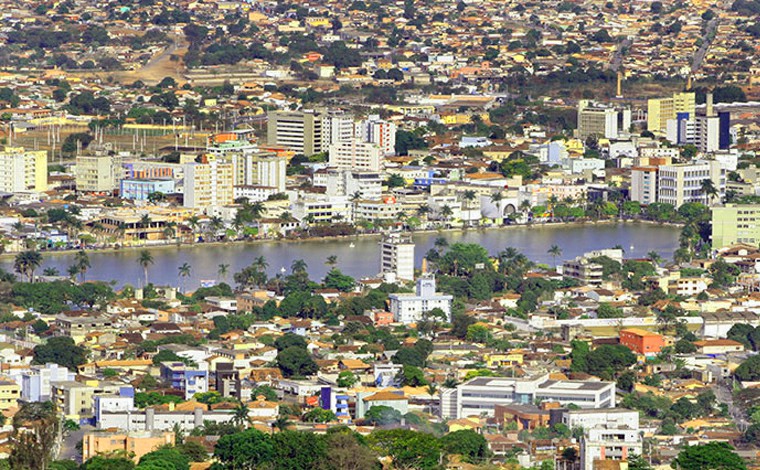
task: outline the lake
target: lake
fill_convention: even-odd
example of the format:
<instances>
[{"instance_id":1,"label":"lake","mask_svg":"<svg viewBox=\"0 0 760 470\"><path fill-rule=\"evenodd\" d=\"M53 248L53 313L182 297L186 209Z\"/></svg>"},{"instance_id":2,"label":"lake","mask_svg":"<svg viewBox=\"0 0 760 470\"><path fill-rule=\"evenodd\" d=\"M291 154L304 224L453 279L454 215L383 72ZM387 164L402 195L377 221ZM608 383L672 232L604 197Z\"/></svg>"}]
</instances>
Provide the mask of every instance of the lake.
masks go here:
<instances>
[{"instance_id":1,"label":"lake","mask_svg":"<svg viewBox=\"0 0 760 470\"><path fill-rule=\"evenodd\" d=\"M191 276L183 281L187 289L197 288L202 280L222 280L218 274L218 267L221 263L230 265L226 281L232 284L232 274L241 270L259 256L264 256L269 264L269 275L276 275L283 267L288 270L295 259L304 259L313 280L321 279L330 268L324 263L329 255L338 256L338 267L345 273L357 278L376 276L379 271L379 237L351 237L353 238L294 242L267 242L163 247L151 250L155 262L149 269L149 281L161 285L179 285L178 267L184 263L191 265ZM673 251L678 247L679 227L634 223L620 224L524 226L491 229L414 234L416 266L420 267L423 256L433 245L436 238L442 235L450 244L460 242L480 244L493 254L509 246L516 248L535 262L552 264L552 258L546 251L553 245L558 245L563 253L556 261L573 258L588 251L621 245L625 250L625 257L644 258L649 251L656 251L665 259L672 259ZM142 282L143 272L137 260L140 249L124 249L117 251L90 252L91 268L87 273L87 279L114 280L119 287L127 283L138 287ZM43 253L43 267L56 267L63 275L74 260L74 253L59 254ZM9 258L0 263L4 269L12 271L13 260Z\"/></svg>"}]
</instances>

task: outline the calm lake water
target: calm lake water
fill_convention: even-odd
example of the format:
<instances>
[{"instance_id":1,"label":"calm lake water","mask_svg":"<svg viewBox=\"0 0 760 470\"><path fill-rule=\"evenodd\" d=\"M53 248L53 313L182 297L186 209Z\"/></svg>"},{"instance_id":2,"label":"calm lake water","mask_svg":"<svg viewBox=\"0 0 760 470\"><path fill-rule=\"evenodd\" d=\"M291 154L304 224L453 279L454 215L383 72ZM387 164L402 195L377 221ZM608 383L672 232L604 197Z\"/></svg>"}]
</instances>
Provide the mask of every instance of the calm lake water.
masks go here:
<instances>
[{"instance_id":1,"label":"calm lake water","mask_svg":"<svg viewBox=\"0 0 760 470\"><path fill-rule=\"evenodd\" d=\"M289 271L292 262L297 259L304 259L313 280L321 279L330 268L324 263L329 255L338 256L338 267L345 273L357 278L375 276L379 270L379 236L348 239L299 242L274 242L224 245L202 245L153 249L154 264L149 268L149 281L162 285L179 285L178 267L184 263L191 265L191 276L183 280L186 289L198 288L201 280L223 280L217 272L221 263L230 265L226 281L232 284L232 274L241 270L259 256L264 256L269 264L269 275L275 275L284 267ZM546 250L556 243L564 252L557 261L573 258L588 251L621 245L625 250L625 257L644 257L652 250L656 251L665 259L671 259L678 242L679 228L645 224L622 224L514 227L480 231L450 232L415 234L417 267L438 236L443 236L450 244L460 242L480 244L493 254L507 247L514 247L536 262L551 264L553 260ZM142 284L143 272L137 261L139 249L129 249L113 252L93 252L89 254L92 267L87 273L87 279L114 280L119 287L125 284L137 286ZM56 267L63 275L74 260L74 254L44 254L42 267ZM13 259L5 259L0 264L4 269L12 271Z\"/></svg>"}]
</instances>

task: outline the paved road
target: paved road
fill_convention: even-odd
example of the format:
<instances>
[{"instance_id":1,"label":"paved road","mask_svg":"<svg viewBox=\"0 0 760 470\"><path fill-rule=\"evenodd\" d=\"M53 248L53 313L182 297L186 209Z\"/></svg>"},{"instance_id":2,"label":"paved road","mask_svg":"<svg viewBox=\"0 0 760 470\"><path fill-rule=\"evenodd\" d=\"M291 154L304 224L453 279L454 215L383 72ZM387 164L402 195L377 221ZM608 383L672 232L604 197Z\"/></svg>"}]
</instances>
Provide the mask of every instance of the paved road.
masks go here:
<instances>
[{"instance_id":1,"label":"paved road","mask_svg":"<svg viewBox=\"0 0 760 470\"><path fill-rule=\"evenodd\" d=\"M633 44L633 40L627 38L622 41L618 48L617 48L610 65L610 68L614 71L618 71L620 68L624 57L623 52L625 49L629 49Z\"/></svg>"},{"instance_id":2,"label":"paved road","mask_svg":"<svg viewBox=\"0 0 760 470\"><path fill-rule=\"evenodd\" d=\"M692 65L692 72L696 72L700 67L711 44L710 36L714 34L717 29L719 21L717 16L708 23L705 34L702 38L703 43L696 53Z\"/></svg>"},{"instance_id":3,"label":"paved road","mask_svg":"<svg viewBox=\"0 0 760 470\"><path fill-rule=\"evenodd\" d=\"M713 388L718 403L725 403L728 407L729 413L736 424L739 430L744 431L750 424L745 415L742 409L734 404L733 395L730 388L732 383L730 382L724 384L722 383Z\"/></svg>"},{"instance_id":4,"label":"paved road","mask_svg":"<svg viewBox=\"0 0 760 470\"><path fill-rule=\"evenodd\" d=\"M82 440L84 433L96 429L91 426L83 426L80 430L69 432L63 439L57 460L72 460L81 463L81 453L76 448L77 444Z\"/></svg>"}]
</instances>

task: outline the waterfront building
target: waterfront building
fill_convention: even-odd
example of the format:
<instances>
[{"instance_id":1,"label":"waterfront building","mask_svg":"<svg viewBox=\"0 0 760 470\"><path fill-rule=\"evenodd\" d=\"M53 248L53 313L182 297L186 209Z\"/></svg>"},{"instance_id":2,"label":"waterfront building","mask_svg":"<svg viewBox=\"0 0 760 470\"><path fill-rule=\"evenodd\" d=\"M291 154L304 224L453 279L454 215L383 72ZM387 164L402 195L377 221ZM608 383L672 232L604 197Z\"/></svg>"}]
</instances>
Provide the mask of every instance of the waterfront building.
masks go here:
<instances>
[{"instance_id":1,"label":"waterfront building","mask_svg":"<svg viewBox=\"0 0 760 470\"><path fill-rule=\"evenodd\" d=\"M119 183L124 174L121 156L104 153L103 154L85 155L80 155L76 157L76 183L78 191L89 192L111 192L119 187Z\"/></svg>"},{"instance_id":2,"label":"waterfront building","mask_svg":"<svg viewBox=\"0 0 760 470\"><path fill-rule=\"evenodd\" d=\"M719 162L702 160L690 163L663 165L659 167L657 188L658 192L657 202L671 204L677 208L685 203L692 202L710 205L721 200L725 194L726 178L726 173ZM702 190L703 180L712 180L714 186L718 193L714 196L706 195Z\"/></svg>"},{"instance_id":3,"label":"waterfront building","mask_svg":"<svg viewBox=\"0 0 760 470\"><path fill-rule=\"evenodd\" d=\"M0 153L0 192L11 193L16 193L29 191L42 192L47 190L48 177L47 166L47 151L28 151L21 147L5 147Z\"/></svg>"},{"instance_id":4,"label":"waterfront building","mask_svg":"<svg viewBox=\"0 0 760 470\"><path fill-rule=\"evenodd\" d=\"M122 199L140 201L144 201L148 200L148 196L153 193L169 194L175 192L175 181L171 179L122 179L120 183L120 189L119 194Z\"/></svg>"},{"instance_id":5,"label":"waterfront building","mask_svg":"<svg viewBox=\"0 0 760 470\"><path fill-rule=\"evenodd\" d=\"M718 250L735 244L742 243L757 246L760 244L760 205L748 205L726 204L725 206L712 208L712 248Z\"/></svg>"},{"instance_id":6,"label":"waterfront building","mask_svg":"<svg viewBox=\"0 0 760 470\"><path fill-rule=\"evenodd\" d=\"M260 186L277 188L277 192L284 192L286 185L286 168L288 160L285 155L272 152L244 152L233 154L231 158L234 170L234 186Z\"/></svg>"},{"instance_id":7,"label":"waterfront building","mask_svg":"<svg viewBox=\"0 0 760 470\"><path fill-rule=\"evenodd\" d=\"M391 283L397 280L414 280L414 259L415 245L411 238L400 234L394 233L384 238L381 242L380 273L386 277Z\"/></svg>"},{"instance_id":8,"label":"waterfront building","mask_svg":"<svg viewBox=\"0 0 760 470\"><path fill-rule=\"evenodd\" d=\"M232 204L234 200L233 177L233 164L216 161L212 161L208 163L199 163L195 162L185 164L184 207L191 208L201 211L206 211L212 207Z\"/></svg>"}]
</instances>

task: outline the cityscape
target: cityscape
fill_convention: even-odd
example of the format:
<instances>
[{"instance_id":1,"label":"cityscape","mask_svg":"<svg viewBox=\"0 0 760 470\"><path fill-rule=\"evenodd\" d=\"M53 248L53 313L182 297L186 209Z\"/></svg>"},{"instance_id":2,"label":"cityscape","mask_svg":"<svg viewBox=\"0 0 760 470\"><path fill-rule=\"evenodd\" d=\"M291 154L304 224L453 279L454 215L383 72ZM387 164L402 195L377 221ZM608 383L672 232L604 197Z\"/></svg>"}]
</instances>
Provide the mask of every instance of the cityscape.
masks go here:
<instances>
[{"instance_id":1,"label":"cityscape","mask_svg":"<svg viewBox=\"0 0 760 470\"><path fill-rule=\"evenodd\" d=\"M710 470L743 470L760 467L760 0L396 0L0 0L0 470Z\"/></svg>"}]
</instances>

